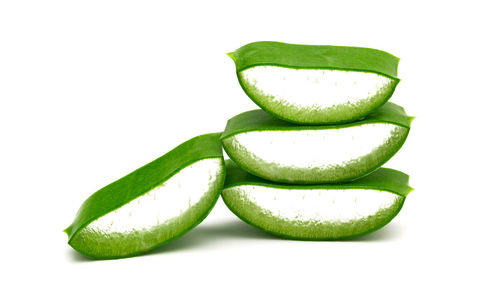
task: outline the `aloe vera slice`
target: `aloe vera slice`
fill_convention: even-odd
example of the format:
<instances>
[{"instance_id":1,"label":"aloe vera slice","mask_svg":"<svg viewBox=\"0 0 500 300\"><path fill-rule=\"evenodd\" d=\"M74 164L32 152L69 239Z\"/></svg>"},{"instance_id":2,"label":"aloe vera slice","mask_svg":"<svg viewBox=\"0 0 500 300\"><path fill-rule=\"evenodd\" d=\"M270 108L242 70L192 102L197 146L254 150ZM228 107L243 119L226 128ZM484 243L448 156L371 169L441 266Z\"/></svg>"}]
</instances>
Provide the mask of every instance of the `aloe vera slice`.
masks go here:
<instances>
[{"instance_id":1,"label":"aloe vera slice","mask_svg":"<svg viewBox=\"0 0 500 300\"><path fill-rule=\"evenodd\" d=\"M412 190L408 185L408 175L395 170L382 168L364 177L352 182L334 185L295 185L274 183L254 176L242 170L233 161L226 161L226 168L227 174L226 181L222 194L223 199L228 208L241 219L249 224L276 235L288 238L306 240L332 240L352 238L370 233L388 224L400 211L407 195Z\"/></svg>"},{"instance_id":2,"label":"aloe vera slice","mask_svg":"<svg viewBox=\"0 0 500 300\"><path fill-rule=\"evenodd\" d=\"M334 46L300 45L275 42L254 42L246 45L229 54L235 63L237 75L240 85L249 97L264 110L281 119L300 124L326 124L343 123L359 119L382 105L390 98L399 82L397 76L398 58L386 52L369 48Z\"/></svg>"},{"instance_id":3,"label":"aloe vera slice","mask_svg":"<svg viewBox=\"0 0 500 300\"><path fill-rule=\"evenodd\" d=\"M164 244L184 234L202 221L214 206L224 184L225 171L219 132L199 136L185 142L161 157L103 188L92 195L83 203L73 223L65 231L69 237L69 245L82 254L96 258L119 258L140 254Z\"/></svg>"},{"instance_id":4,"label":"aloe vera slice","mask_svg":"<svg viewBox=\"0 0 500 300\"><path fill-rule=\"evenodd\" d=\"M304 184L341 182L354 179L365 175L379 167L389 159L401 148L409 133L411 118L406 115L403 108L395 104L389 102L363 120L352 123L340 125L303 126L292 124L275 118L261 110L248 111L238 115L229 120L222 136L222 144L228 156L244 169L255 175L272 181Z\"/></svg>"}]
</instances>

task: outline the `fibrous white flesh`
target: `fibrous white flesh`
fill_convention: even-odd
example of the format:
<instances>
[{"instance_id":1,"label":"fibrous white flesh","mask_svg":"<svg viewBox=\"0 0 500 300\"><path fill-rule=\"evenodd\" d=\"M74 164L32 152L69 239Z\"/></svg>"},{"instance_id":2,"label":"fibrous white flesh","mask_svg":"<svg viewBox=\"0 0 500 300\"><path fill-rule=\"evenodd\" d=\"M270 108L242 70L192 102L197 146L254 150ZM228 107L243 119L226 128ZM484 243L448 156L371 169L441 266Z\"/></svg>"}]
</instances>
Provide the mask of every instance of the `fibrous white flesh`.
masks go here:
<instances>
[{"instance_id":1,"label":"fibrous white flesh","mask_svg":"<svg viewBox=\"0 0 500 300\"><path fill-rule=\"evenodd\" d=\"M374 73L351 71L320 69L296 69L273 66L257 66L242 71L240 75L243 80L254 89L267 96L271 101L279 103L284 106L290 106L301 108L325 109L336 105L347 104L355 105L372 97L384 90L389 89L393 80L387 77Z\"/></svg>"},{"instance_id":2,"label":"fibrous white flesh","mask_svg":"<svg viewBox=\"0 0 500 300\"><path fill-rule=\"evenodd\" d=\"M79 232L79 235L93 235L108 236L116 234L126 235L129 234L133 235L139 231L151 231L157 227L181 216L197 204L213 189L214 184L222 170L221 159L204 159L194 163L183 169L166 181L148 192L117 209L93 221Z\"/></svg>"},{"instance_id":3,"label":"fibrous white flesh","mask_svg":"<svg viewBox=\"0 0 500 300\"><path fill-rule=\"evenodd\" d=\"M224 140L226 147L233 158L250 170L268 179L280 181L305 181L322 182L321 178L307 178L313 174L323 177L322 172L327 172L324 183L331 179L335 181L355 176L354 172L357 166L361 173L377 166L387 155L394 143L400 142L406 132L406 128L389 123L371 123L348 127L328 129L272 131L254 131L239 133Z\"/></svg>"},{"instance_id":4,"label":"fibrous white flesh","mask_svg":"<svg viewBox=\"0 0 500 300\"><path fill-rule=\"evenodd\" d=\"M254 131L237 134L233 141L266 162L275 163L302 168L338 166L344 165L350 161L370 153L379 146L387 141L399 127L393 124L378 123L337 129L309 130L279 131Z\"/></svg>"},{"instance_id":5,"label":"fibrous white flesh","mask_svg":"<svg viewBox=\"0 0 500 300\"><path fill-rule=\"evenodd\" d=\"M326 223L350 223L368 218L376 215L380 212L390 208L401 201L403 197L399 195L386 191L362 189L285 189L262 186L246 185L242 185L226 189L240 196L239 201L249 202L257 206L263 213L288 222L294 222L311 224Z\"/></svg>"}]
</instances>

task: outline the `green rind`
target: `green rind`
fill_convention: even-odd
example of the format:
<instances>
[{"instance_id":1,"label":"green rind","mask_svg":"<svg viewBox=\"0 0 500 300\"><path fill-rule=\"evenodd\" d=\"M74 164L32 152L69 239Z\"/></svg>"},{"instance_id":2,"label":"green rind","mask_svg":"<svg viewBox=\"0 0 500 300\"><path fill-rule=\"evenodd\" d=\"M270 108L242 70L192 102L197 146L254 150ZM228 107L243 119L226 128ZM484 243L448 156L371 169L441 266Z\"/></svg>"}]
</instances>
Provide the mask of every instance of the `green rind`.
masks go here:
<instances>
[{"instance_id":1,"label":"green rind","mask_svg":"<svg viewBox=\"0 0 500 300\"><path fill-rule=\"evenodd\" d=\"M262 65L272 65L292 68L317 69L333 69L371 72L386 76L397 80L397 68L400 59L384 51L369 48L340 46L316 45L304 45L267 41L261 41L248 44L228 54L235 63L237 72L240 72L251 67Z\"/></svg>"},{"instance_id":2,"label":"green rind","mask_svg":"<svg viewBox=\"0 0 500 300\"><path fill-rule=\"evenodd\" d=\"M193 224L175 235L143 251L138 251L121 255L102 256L91 253L82 248L74 247L79 252L90 257L97 258L116 258L127 257L140 254L152 249L160 246L182 235L200 223L208 214L215 204L217 199L221 192L225 176L224 162L220 140L221 133L214 133L198 136L187 141L180 145L161 157L101 189L92 195L83 203L78 212L73 223L63 231L68 234L69 239L68 243L73 247L73 240L80 230L87 226L89 223L110 212L117 209L153 189L167 180L186 167L202 159L215 158L221 159L222 166L221 177L218 181L219 185L216 190L211 203L206 207L206 211L197 220L192 220Z\"/></svg>"},{"instance_id":3,"label":"green rind","mask_svg":"<svg viewBox=\"0 0 500 300\"><path fill-rule=\"evenodd\" d=\"M413 189L408 184L408 175L392 169L381 169L357 181L338 185L317 185L307 186L299 185L277 184L254 176L240 169L232 161L226 161L227 176L222 196L227 207L237 216L245 222L267 232L284 238L300 240L342 240L351 239L371 233L387 225L400 211L408 194ZM331 223L321 224L314 224L291 222L267 214L255 204L247 202L244 203L238 195L231 195L229 188L242 185L257 185L282 189L371 189L387 191L396 194L401 197L397 203L371 219L365 220L363 224L353 223L348 225ZM341 231L347 228L346 232Z\"/></svg>"},{"instance_id":4,"label":"green rind","mask_svg":"<svg viewBox=\"0 0 500 300\"><path fill-rule=\"evenodd\" d=\"M391 158L402 147L408 136L412 117L407 116L403 108L393 103L388 102L379 109L362 120L348 124L313 126L301 126L283 121L275 118L261 110L255 110L242 113L230 119L227 124L224 132L221 137L223 146L228 156L246 171L260 177L273 181L300 184L338 183L356 179L372 172L381 166ZM295 170L291 167L279 166L272 167L273 174L265 170L269 169L271 164L258 161L258 158L253 158L242 150L233 149L230 145L230 138L240 133L255 131L267 131L278 130L282 131L291 130L310 130L335 129L362 125L369 123L388 123L400 126L403 130L401 136L397 137L396 143L387 144L384 149L385 151L374 153L356 162L357 168L348 170L348 167L330 172L326 175L320 175L325 173L311 169L305 173L300 170ZM376 155L380 153L380 157Z\"/></svg>"},{"instance_id":5,"label":"green rind","mask_svg":"<svg viewBox=\"0 0 500 300\"><path fill-rule=\"evenodd\" d=\"M280 119L297 124L319 125L324 124L339 124L357 120L377 109L390 99L400 81L397 77L398 58L386 52L369 48L337 46L307 45L290 44L277 42L254 42L246 45L227 55L235 62L237 77L240 85L249 98L265 111ZM349 103L337 105L323 109L308 109L285 106L279 103L274 103L269 97L253 87L242 78L241 72L252 67L263 66L275 66L294 69L325 69L374 73L391 79L391 84L388 89L383 90L367 100L355 105Z\"/></svg>"}]
</instances>

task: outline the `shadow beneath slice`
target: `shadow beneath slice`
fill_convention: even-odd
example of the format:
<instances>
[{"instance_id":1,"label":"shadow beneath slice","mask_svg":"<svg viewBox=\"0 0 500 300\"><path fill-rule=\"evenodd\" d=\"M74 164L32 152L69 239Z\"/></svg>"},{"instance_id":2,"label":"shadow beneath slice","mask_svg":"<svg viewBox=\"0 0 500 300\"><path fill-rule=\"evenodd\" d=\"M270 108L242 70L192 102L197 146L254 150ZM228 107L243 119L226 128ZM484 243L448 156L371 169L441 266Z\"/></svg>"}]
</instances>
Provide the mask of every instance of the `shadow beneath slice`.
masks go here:
<instances>
[{"instance_id":1,"label":"shadow beneath slice","mask_svg":"<svg viewBox=\"0 0 500 300\"><path fill-rule=\"evenodd\" d=\"M402 235L404 230L400 224L396 223L390 223L378 230L367 235L362 236L355 238L347 240L345 241L356 242L382 242L394 240L398 239Z\"/></svg>"},{"instance_id":2,"label":"shadow beneath slice","mask_svg":"<svg viewBox=\"0 0 500 300\"><path fill-rule=\"evenodd\" d=\"M152 254L159 253L169 252L199 247L210 243L219 242L224 239L259 239L264 240L281 239L270 234L253 227L239 220L232 220L214 224L201 224L190 232L167 244L151 251Z\"/></svg>"},{"instance_id":3,"label":"shadow beneath slice","mask_svg":"<svg viewBox=\"0 0 500 300\"><path fill-rule=\"evenodd\" d=\"M91 262L98 261L97 259L94 259L86 256L78 252L71 248L67 250L69 258L71 261L79 263Z\"/></svg>"}]
</instances>

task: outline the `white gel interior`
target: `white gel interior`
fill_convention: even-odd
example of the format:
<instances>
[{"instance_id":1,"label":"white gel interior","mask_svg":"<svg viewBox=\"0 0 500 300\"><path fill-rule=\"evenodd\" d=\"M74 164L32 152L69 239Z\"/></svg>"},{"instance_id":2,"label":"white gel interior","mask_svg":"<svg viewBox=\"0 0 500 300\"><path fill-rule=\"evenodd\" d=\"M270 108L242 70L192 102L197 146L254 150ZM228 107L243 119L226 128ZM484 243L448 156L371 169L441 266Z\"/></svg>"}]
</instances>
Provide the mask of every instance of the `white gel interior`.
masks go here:
<instances>
[{"instance_id":1,"label":"white gel interior","mask_svg":"<svg viewBox=\"0 0 500 300\"><path fill-rule=\"evenodd\" d=\"M245 70L241 72L242 79L267 96L271 96L273 101L279 102L286 106L293 106L301 108L310 108L323 109L328 108L334 105L345 104L357 104L358 102L374 96L382 89L388 88L392 81L390 78L374 73L352 71L332 70L302 69L294 69L275 66L257 66Z\"/></svg>"},{"instance_id":2,"label":"white gel interior","mask_svg":"<svg viewBox=\"0 0 500 300\"><path fill-rule=\"evenodd\" d=\"M352 161L370 153L385 143L393 135L393 131L400 129L397 125L386 123L375 123L335 129L279 131L254 131L241 133L234 136L229 142L237 149L242 148L265 162L279 164L285 166L292 166L296 168L327 167L343 166Z\"/></svg>"},{"instance_id":3,"label":"white gel interior","mask_svg":"<svg viewBox=\"0 0 500 300\"><path fill-rule=\"evenodd\" d=\"M297 189L291 190L274 188L262 186L243 185L230 188L237 189L243 200L252 202L263 210L275 217L289 221L310 222L341 222L339 223L349 222L361 219L377 214L377 212L390 207L400 200L402 196L385 191L361 189L345 189L341 190L333 189Z\"/></svg>"},{"instance_id":4,"label":"white gel interior","mask_svg":"<svg viewBox=\"0 0 500 300\"><path fill-rule=\"evenodd\" d=\"M220 174L222 167L220 159L203 159L188 166L157 187L117 209L95 220L82 230L82 233L89 232L98 232L102 234L121 233L143 230L148 230L182 214L198 203L214 184L218 175Z\"/></svg>"}]
</instances>

